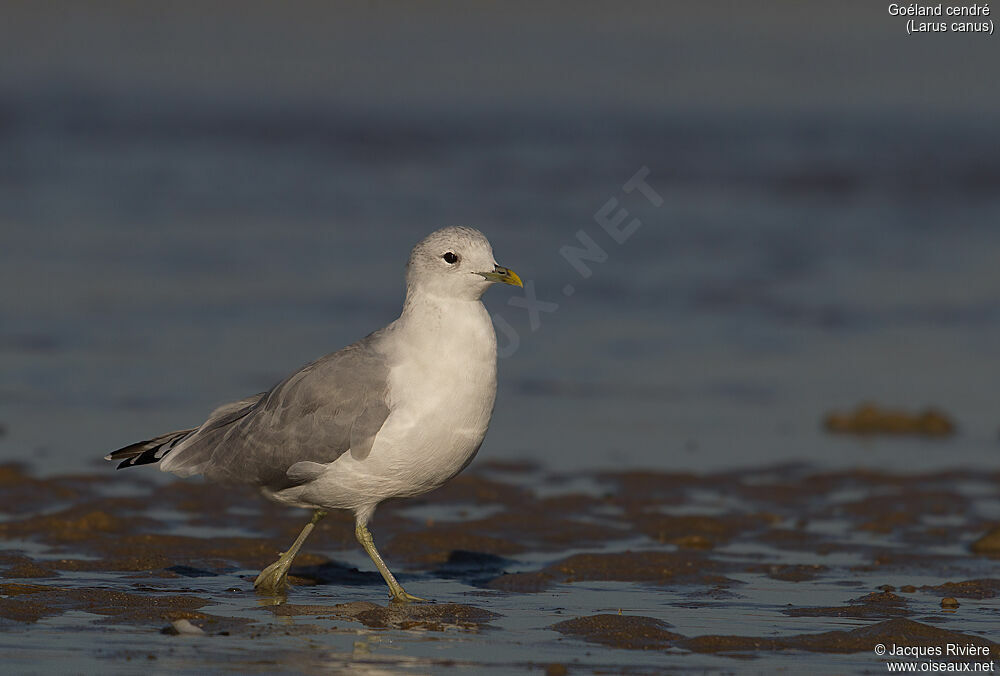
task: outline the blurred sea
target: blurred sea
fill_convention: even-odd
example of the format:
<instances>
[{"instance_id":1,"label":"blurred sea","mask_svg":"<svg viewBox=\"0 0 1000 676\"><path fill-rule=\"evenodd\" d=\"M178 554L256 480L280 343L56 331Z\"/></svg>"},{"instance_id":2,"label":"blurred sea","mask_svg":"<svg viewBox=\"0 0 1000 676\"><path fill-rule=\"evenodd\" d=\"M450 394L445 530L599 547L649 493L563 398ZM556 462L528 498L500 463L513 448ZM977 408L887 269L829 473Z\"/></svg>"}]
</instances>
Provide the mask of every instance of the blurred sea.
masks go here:
<instances>
[{"instance_id":1,"label":"blurred sea","mask_svg":"<svg viewBox=\"0 0 1000 676\"><path fill-rule=\"evenodd\" d=\"M32 38L38 12L26 4L11 10L5 34L14 60L0 67L0 285L0 454L51 474L93 467L107 451L153 434L196 424L215 406L267 388L291 370L396 318L403 298L402 270L410 247L432 228L472 224L488 233L500 262L515 269L547 304L534 328L524 307L507 305L512 289L493 289L485 302L519 342L502 361L496 416L480 458L533 458L552 468L627 467L709 469L777 462L898 469L998 465L997 363L1000 356L1000 135L978 88L960 111L900 115L894 107L849 106L849 94L890 98L888 72L908 73L911 61L885 48L877 78L838 34L875 42L903 29L879 15L869 26L845 21L827 37L782 24L768 24L783 53L814 40L835 46L859 75L842 106L833 88L809 90L812 73L793 57L775 61L760 41L730 39L722 60L661 11L653 28L638 14L606 39L601 61L575 42L583 74L620 80L621 91L595 90L594 82L559 79L541 58L519 94L496 106L499 93L517 89L494 68L473 105L448 106L448 96L417 92L401 46L393 54L397 97L371 95L387 56L373 49L373 63L325 61L340 82L351 67L361 88L345 104L329 93L311 98L302 50L355 50L366 35L350 36L350 22L329 25L347 44L307 40L280 24L285 52L267 41L257 62L246 44L216 34L223 53L240 55L215 68L206 37L226 16L176 9L144 24L135 7L88 13L74 31L54 19L44 55ZM819 429L823 413L865 401L910 408L937 404L956 418L960 433L947 441L833 439ZM593 218L612 198L643 225L624 244L615 244ZM559 253L582 231L608 253L585 280ZM524 53L507 50L514 42L483 43L485 53L506 53L528 72L530 57L559 40L539 28L524 35ZM430 47L418 53L431 64L448 64L466 86L480 71ZM431 40L446 32L468 47L476 34L421 14ZM663 206L621 187L644 166ZM697 107L670 106L669 86L697 95L696 82L714 82ZM958 69L953 79L939 78L942 101L976 77ZM748 85L740 56L775 66ZM783 72L802 84L803 100L783 99ZM546 82L576 95L535 103ZM684 53L708 70L700 81L682 66ZM237 27L270 26L268 14L257 11ZM661 84L654 79L664 53L674 68ZM635 69L616 69L625 54L636 55ZM275 96L254 96L256 76ZM186 53L165 38L187 35Z\"/></svg>"},{"instance_id":2,"label":"blurred sea","mask_svg":"<svg viewBox=\"0 0 1000 676\"><path fill-rule=\"evenodd\" d=\"M0 248L3 454L53 472L84 468L107 451L140 437L197 423L213 406L267 388L288 371L393 320L403 299L402 270L409 248L430 229L449 224L473 224L488 232L499 260L534 282L538 299L550 302L533 331L526 309L506 304L512 290L493 289L486 303L518 336L502 334L501 387L494 424L482 453L492 458L531 457L557 468L622 465L704 469L781 460L913 469L940 464L997 465L997 360L1000 349L1000 191L995 129L819 119L598 118L567 123L557 118L345 115L330 110L169 107L130 111L85 98L3 103L0 131ZM937 404L957 417L961 433L953 442L859 441L827 438L818 427L823 412L867 399L909 408ZM613 198L643 224L623 245L615 244L593 216ZM582 230L608 253L585 280L559 253ZM663 205L621 188L642 166Z\"/></svg>"}]
</instances>

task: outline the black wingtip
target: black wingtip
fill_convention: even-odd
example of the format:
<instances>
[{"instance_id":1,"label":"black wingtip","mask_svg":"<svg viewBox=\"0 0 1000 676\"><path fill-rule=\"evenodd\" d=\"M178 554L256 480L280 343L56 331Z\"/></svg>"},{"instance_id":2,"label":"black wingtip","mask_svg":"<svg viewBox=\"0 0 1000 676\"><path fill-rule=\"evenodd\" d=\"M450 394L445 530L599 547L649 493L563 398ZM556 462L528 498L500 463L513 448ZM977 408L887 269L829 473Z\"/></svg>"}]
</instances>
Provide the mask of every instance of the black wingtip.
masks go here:
<instances>
[{"instance_id":1,"label":"black wingtip","mask_svg":"<svg viewBox=\"0 0 1000 676\"><path fill-rule=\"evenodd\" d=\"M106 460L113 461L122 460L116 469L125 469L131 467L159 462L172 449L176 442L182 439L195 429L176 431L147 440L131 444L121 448L105 456Z\"/></svg>"},{"instance_id":2,"label":"black wingtip","mask_svg":"<svg viewBox=\"0 0 1000 676\"><path fill-rule=\"evenodd\" d=\"M131 458L140 454L149 447L157 442L156 438L130 444L114 451L105 456L105 460L117 460L121 458Z\"/></svg>"}]
</instances>

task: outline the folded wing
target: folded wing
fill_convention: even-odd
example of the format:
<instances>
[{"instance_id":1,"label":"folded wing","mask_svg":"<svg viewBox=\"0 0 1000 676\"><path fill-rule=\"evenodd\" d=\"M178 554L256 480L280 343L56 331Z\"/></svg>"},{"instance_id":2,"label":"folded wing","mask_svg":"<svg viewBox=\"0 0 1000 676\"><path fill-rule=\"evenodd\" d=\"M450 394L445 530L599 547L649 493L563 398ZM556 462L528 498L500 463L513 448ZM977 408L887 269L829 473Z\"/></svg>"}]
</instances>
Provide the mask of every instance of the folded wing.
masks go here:
<instances>
[{"instance_id":1,"label":"folded wing","mask_svg":"<svg viewBox=\"0 0 1000 676\"><path fill-rule=\"evenodd\" d=\"M328 464L349 450L360 459L367 455L379 430L388 416L388 361L376 348L376 333L361 341L309 364L287 378L268 392L217 409L202 426L170 441L171 447L161 456L160 469L182 476L201 474L213 481L254 484L277 490L299 483L304 473L287 471L298 462ZM156 442L152 440L133 447Z\"/></svg>"}]
</instances>

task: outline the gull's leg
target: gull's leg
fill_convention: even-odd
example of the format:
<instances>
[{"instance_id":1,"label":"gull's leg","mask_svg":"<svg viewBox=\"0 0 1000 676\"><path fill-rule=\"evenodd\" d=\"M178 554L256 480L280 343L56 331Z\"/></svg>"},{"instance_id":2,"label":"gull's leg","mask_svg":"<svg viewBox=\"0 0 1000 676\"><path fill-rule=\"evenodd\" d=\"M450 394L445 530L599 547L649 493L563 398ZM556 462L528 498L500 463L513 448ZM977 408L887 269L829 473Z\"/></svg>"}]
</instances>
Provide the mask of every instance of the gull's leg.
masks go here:
<instances>
[{"instance_id":1,"label":"gull's leg","mask_svg":"<svg viewBox=\"0 0 1000 676\"><path fill-rule=\"evenodd\" d=\"M426 600L407 593L395 578L376 549L372 535L363 521L359 519L356 523L356 537L376 566L389 587L392 601L399 602L429 602Z\"/></svg>"},{"instance_id":2,"label":"gull's leg","mask_svg":"<svg viewBox=\"0 0 1000 676\"><path fill-rule=\"evenodd\" d=\"M254 583L254 587L259 593L275 594L283 592L287 586L287 574L292 562L306 539L320 520L326 516L326 511L316 510L311 519L305 526L289 550L282 553L277 561L266 568L259 574Z\"/></svg>"}]
</instances>

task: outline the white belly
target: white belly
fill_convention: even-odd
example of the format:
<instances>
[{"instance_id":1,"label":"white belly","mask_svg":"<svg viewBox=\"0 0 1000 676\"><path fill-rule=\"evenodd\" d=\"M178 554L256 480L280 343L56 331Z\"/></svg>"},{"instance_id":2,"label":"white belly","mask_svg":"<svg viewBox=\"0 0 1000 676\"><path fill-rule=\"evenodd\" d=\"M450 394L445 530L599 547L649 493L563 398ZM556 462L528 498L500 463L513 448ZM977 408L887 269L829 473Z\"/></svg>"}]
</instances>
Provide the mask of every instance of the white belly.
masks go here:
<instances>
[{"instance_id":1,"label":"white belly","mask_svg":"<svg viewBox=\"0 0 1000 676\"><path fill-rule=\"evenodd\" d=\"M408 403L393 410L376 439L369 457L365 460L369 473L387 478L387 488L392 497L419 495L441 485L461 471L472 459L482 443L492 414L495 395L495 365L488 373L464 374L478 383L474 386L469 380L457 378L447 383L427 383Z\"/></svg>"},{"instance_id":2,"label":"white belly","mask_svg":"<svg viewBox=\"0 0 1000 676\"><path fill-rule=\"evenodd\" d=\"M482 304L475 303L479 310L464 316L442 318L444 330L431 330L422 335L407 334L404 339L390 344L393 365L390 371L390 413L376 437L369 454L361 459L348 451L329 465L324 475L308 485L291 489L289 495L273 497L302 506L365 510L388 498L419 495L440 486L457 474L472 460L483 441L492 415L496 390L496 340L491 321Z\"/></svg>"}]
</instances>

